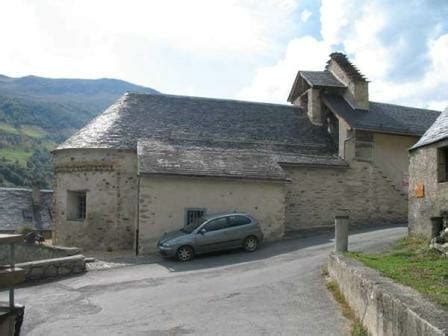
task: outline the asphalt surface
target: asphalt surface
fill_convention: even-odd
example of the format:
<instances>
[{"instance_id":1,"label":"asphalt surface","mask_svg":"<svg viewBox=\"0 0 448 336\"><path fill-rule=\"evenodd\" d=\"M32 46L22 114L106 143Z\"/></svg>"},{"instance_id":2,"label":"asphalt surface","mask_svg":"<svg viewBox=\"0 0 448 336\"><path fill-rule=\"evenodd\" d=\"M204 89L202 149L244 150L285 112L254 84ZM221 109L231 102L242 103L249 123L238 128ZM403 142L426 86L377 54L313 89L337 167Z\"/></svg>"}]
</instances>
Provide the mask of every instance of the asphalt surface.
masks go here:
<instances>
[{"instance_id":1,"label":"asphalt surface","mask_svg":"<svg viewBox=\"0 0 448 336\"><path fill-rule=\"evenodd\" d=\"M22 329L24 335L83 335L133 335L137 336L208 335L320 335L348 335L348 323L343 317L338 306L327 291L320 271L333 245L330 233L322 233L305 238L294 238L265 245L255 253L233 252L200 257L189 263L183 263L155 258L152 263L129 266L107 270L89 272L84 275L18 289L16 293L17 302L25 305L25 321ZM355 234L350 237L350 250L380 250L406 234L406 227L385 229ZM0 299L7 300L7 292L0 292Z\"/></svg>"}]
</instances>

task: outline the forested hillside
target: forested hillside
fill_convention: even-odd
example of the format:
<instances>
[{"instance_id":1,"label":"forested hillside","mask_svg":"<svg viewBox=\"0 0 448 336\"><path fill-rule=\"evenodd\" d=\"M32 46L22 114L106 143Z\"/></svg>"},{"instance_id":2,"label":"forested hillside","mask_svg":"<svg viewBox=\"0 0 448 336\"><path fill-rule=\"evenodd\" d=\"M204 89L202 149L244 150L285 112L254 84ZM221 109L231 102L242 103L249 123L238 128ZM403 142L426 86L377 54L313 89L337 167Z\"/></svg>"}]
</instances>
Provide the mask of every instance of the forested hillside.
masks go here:
<instances>
[{"instance_id":1,"label":"forested hillside","mask_svg":"<svg viewBox=\"0 0 448 336\"><path fill-rule=\"evenodd\" d=\"M30 76L19 78L13 78L0 75L0 186L30 186L34 181L46 188L51 188L51 156L50 151L106 108L127 91L153 93L157 95L157 91L119 80L111 79L86 80L82 79L53 79Z\"/></svg>"}]
</instances>

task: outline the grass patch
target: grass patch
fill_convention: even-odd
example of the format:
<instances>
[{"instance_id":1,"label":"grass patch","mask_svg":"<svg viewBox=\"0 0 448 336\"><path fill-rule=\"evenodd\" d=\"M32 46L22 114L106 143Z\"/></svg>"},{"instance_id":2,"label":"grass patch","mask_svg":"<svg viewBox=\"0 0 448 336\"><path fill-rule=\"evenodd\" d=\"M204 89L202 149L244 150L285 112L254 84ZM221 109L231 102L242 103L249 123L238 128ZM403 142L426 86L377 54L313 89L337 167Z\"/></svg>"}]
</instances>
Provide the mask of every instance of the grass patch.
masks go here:
<instances>
[{"instance_id":1,"label":"grass patch","mask_svg":"<svg viewBox=\"0 0 448 336\"><path fill-rule=\"evenodd\" d=\"M350 336L368 336L367 330L363 326L360 321L355 317L354 313L346 301L342 293L339 288L338 284L333 280L327 280L326 284L327 288L332 294L335 300L337 301L341 308L343 316L352 322L352 326Z\"/></svg>"},{"instance_id":2,"label":"grass patch","mask_svg":"<svg viewBox=\"0 0 448 336\"><path fill-rule=\"evenodd\" d=\"M347 253L347 255L359 260L367 266L376 269L382 274L400 283L415 289L433 301L439 304L444 308L448 310L448 259L442 257L437 251L429 250L429 241L417 237L400 239L388 252L371 254L363 253Z\"/></svg>"},{"instance_id":3,"label":"grass patch","mask_svg":"<svg viewBox=\"0 0 448 336\"><path fill-rule=\"evenodd\" d=\"M32 138L39 139L46 137L48 134L46 131L39 127L30 125L25 125L21 127L21 132L27 136Z\"/></svg>"},{"instance_id":4,"label":"grass patch","mask_svg":"<svg viewBox=\"0 0 448 336\"><path fill-rule=\"evenodd\" d=\"M5 123L0 123L0 132L3 133L11 134L15 135L19 135L19 131L17 129L10 125Z\"/></svg>"},{"instance_id":5,"label":"grass patch","mask_svg":"<svg viewBox=\"0 0 448 336\"><path fill-rule=\"evenodd\" d=\"M20 165L25 166L27 161L32 154L31 150L29 152L19 149L7 148L3 148L1 149L0 150L0 158L4 158L8 161L9 161L13 162L18 161Z\"/></svg>"}]
</instances>

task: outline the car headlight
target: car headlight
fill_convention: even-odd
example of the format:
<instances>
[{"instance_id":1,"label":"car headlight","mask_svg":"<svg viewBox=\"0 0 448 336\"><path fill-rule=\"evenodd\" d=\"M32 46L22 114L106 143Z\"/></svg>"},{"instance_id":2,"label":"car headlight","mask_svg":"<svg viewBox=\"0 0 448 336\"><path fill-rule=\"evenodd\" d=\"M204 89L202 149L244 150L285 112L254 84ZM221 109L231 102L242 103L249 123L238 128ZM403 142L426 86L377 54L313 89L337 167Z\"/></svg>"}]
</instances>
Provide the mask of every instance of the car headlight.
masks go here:
<instances>
[{"instance_id":1,"label":"car headlight","mask_svg":"<svg viewBox=\"0 0 448 336\"><path fill-rule=\"evenodd\" d=\"M171 245L167 242L162 243L160 246L165 247L170 247Z\"/></svg>"}]
</instances>

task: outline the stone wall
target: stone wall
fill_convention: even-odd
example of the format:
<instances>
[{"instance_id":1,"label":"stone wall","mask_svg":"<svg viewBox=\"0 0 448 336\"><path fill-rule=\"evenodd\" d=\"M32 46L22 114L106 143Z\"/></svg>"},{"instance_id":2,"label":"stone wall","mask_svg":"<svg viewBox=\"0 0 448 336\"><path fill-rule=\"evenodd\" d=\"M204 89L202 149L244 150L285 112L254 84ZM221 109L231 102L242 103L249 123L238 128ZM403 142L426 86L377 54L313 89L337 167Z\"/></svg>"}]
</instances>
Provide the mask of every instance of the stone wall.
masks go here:
<instances>
[{"instance_id":1,"label":"stone wall","mask_svg":"<svg viewBox=\"0 0 448 336\"><path fill-rule=\"evenodd\" d=\"M50 259L69 256L75 255L80 253L80 249L76 248L53 246L49 246L41 244L28 244L23 243L19 244L15 244L15 262L19 263L46 259ZM0 264L8 264L10 255L10 249L9 245L0 245Z\"/></svg>"},{"instance_id":2,"label":"stone wall","mask_svg":"<svg viewBox=\"0 0 448 336\"><path fill-rule=\"evenodd\" d=\"M78 274L82 273L86 271L85 258L82 254L73 256L58 258L35 261L17 264L16 266L25 270L25 281L39 280L58 277Z\"/></svg>"},{"instance_id":3,"label":"stone wall","mask_svg":"<svg viewBox=\"0 0 448 336\"><path fill-rule=\"evenodd\" d=\"M382 134L374 133L373 161L374 165L384 173L399 190L407 195L408 191L409 171L409 154L408 150L418 141L419 137Z\"/></svg>"},{"instance_id":4,"label":"stone wall","mask_svg":"<svg viewBox=\"0 0 448 336\"><path fill-rule=\"evenodd\" d=\"M411 234L423 235L431 239L431 224L430 217L435 216L440 216L442 211L448 210L448 182L438 182L437 159L437 148L448 146L448 141L443 141L438 143L420 148L411 152L409 174L409 211L408 216L409 230ZM415 190L418 184L424 187L424 197L417 197Z\"/></svg>"},{"instance_id":5,"label":"stone wall","mask_svg":"<svg viewBox=\"0 0 448 336\"><path fill-rule=\"evenodd\" d=\"M338 254L332 254L329 259L328 270L330 277L337 282L344 297L356 316L367 329L370 335L395 336L426 336L430 335L439 336L448 336L448 313L430 302L414 290L408 287L397 284L391 280L382 276L376 271L366 267L356 261Z\"/></svg>"},{"instance_id":6,"label":"stone wall","mask_svg":"<svg viewBox=\"0 0 448 336\"><path fill-rule=\"evenodd\" d=\"M159 176L143 176L140 183L141 187L140 196L140 249L142 253L151 252L156 248L156 244L162 233L182 228L184 225L186 208L204 208L209 213L227 212L236 210L249 213L259 220L266 239L274 239L283 236L285 211L284 204L285 187L283 182L272 182L224 179L220 178L165 177Z\"/></svg>"},{"instance_id":7,"label":"stone wall","mask_svg":"<svg viewBox=\"0 0 448 336\"><path fill-rule=\"evenodd\" d=\"M293 166L283 166L293 183L285 185L287 190L285 205L286 231L314 228L333 225L333 219L339 209L349 209L351 224L373 224L402 223L406 222L407 210L407 202L370 163L353 160L347 168Z\"/></svg>"},{"instance_id":8,"label":"stone wall","mask_svg":"<svg viewBox=\"0 0 448 336\"><path fill-rule=\"evenodd\" d=\"M135 219L137 200L137 160L135 152L123 150L95 149L57 150L54 155L55 182L54 189L54 235L53 240L56 244L77 246L85 249L104 250L129 249L133 247L135 234ZM67 191L86 191L87 198L86 219L80 221L67 219Z\"/></svg>"}]
</instances>

